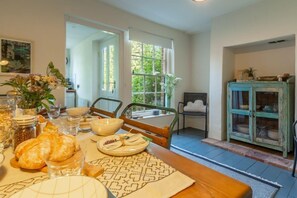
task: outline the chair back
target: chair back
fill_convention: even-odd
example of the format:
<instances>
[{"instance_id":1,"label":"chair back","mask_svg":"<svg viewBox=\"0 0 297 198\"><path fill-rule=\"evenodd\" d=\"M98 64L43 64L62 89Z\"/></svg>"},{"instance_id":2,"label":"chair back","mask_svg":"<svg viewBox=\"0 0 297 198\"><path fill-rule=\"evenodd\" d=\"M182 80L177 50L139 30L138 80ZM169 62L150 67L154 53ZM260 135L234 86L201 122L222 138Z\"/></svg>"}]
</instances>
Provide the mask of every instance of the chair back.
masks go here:
<instances>
[{"instance_id":1,"label":"chair back","mask_svg":"<svg viewBox=\"0 0 297 198\"><path fill-rule=\"evenodd\" d=\"M184 105L187 105L188 102L193 102L194 104L195 100L202 100L204 105L207 105L207 93L201 93L189 92L185 92L184 95Z\"/></svg>"},{"instance_id":2,"label":"chair back","mask_svg":"<svg viewBox=\"0 0 297 198\"><path fill-rule=\"evenodd\" d=\"M161 146L166 148L170 148L172 134L174 126L178 119L178 115L175 109L151 105L144 104L140 103L131 103L125 108L121 114L120 118L124 120L124 123L122 127L123 130L133 133L140 133L145 136L152 139L152 143L153 142ZM145 110L157 110L162 111L166 113L170 113L173 115L173 119L171 121L169 125L162 127L146 123L140 121L140 119L133 119L133 110L138 109L138 110L141 108Z\"/></svg>"},{"instance_id":3,"label":"chair back","mask_svg":"<svg viewBox=\"0 0 297 198\"><path fill-rule=\"evenodd\" d=\"M297 128L296 130L297 124L297 120L293 122L295 123L292 124L293 129L292 127L293 136L295 147L297 146L296 143L297 145L297 131L296 133Z\"/></svg>"},{"instance_id":4,"label":"chair back","mask_svg":"<svg viewBox=\"0 0 297 198\"><path fill-rule=\"evenodd\" d=\"M103 118L109 117L113 118L117 117L117 114L122 105L122 101L120 100L108 98L102 97L100 97L94 101L90 108L90 114L96 116L105 117ZM109 110L109 106L111 109L113 110Z\"/></svg>"}]
</instances>

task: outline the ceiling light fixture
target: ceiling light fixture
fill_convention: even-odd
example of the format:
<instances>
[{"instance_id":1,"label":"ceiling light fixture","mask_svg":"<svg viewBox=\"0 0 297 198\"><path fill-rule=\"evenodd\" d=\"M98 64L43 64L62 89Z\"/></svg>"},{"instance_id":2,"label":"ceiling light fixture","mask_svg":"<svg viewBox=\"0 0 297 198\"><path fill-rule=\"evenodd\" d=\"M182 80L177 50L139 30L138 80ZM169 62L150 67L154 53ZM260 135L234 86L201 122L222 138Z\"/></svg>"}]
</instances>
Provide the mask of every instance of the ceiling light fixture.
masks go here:
<instances>
[{"instance_id":1,"label":"ceiling light fixture","mask_svg":"<svg viewBox=\"0 0 297 198\"><path fill-rule=\"evenodd\" d=\"M205 0L191 0L194 2L203 2L207 0Z\"/></svg>"}]
</instances>

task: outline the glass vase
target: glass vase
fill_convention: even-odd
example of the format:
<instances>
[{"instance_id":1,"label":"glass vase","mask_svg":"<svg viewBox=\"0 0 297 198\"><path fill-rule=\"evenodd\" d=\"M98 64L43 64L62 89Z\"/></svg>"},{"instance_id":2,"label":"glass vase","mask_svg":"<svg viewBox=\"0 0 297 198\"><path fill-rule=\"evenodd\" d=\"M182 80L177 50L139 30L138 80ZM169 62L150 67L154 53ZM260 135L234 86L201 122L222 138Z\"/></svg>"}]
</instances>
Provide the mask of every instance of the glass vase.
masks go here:
<instances>
[{"instance_id":1,"label":"glass vase","mask_svg":"<svg viewBox=\"0 0 297 198\"><path fill-rule=\"evenodd\" d=\"M166 101L166 107L171 108L171 97L167 96Z\"/></svg>"}]
</instances>

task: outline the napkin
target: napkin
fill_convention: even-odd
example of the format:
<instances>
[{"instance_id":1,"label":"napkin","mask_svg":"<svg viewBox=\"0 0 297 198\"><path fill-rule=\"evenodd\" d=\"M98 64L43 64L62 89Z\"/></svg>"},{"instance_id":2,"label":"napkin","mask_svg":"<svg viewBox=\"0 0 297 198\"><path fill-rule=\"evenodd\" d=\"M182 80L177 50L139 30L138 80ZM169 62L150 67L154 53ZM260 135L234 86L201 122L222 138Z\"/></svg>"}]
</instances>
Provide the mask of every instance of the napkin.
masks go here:
<instances>
[{"instance_id":1,"label":"napkin","mask_svg":"<svg viewBox=\"0 0 297 198\"><path fill-rule=\"evenodd\" d=\"M142 144L147 142L146 141L143 137L145 137L141 134L127 134L123 137L124 139L124 145L131 146Z\"/></svg>"}]
</instances>

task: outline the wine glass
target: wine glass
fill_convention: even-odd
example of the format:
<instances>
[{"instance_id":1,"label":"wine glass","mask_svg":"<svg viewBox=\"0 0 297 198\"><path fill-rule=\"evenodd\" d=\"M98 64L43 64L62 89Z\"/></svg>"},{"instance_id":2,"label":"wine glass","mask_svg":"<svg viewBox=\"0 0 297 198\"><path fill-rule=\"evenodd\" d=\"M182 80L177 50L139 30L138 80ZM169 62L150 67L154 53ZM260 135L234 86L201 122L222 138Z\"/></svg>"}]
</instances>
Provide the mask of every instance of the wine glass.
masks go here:
<instances>
[{"instance_id":1,"label":"wine glass","mask_svg":"<svg viewBox=\"0 0 297 198\"><path fill-rule=\"evenodd\" d=\"M52 105L52 107L51 105L47 111L47 114L50 119L57 119L60 115L60 105Z\"/></svg>"}]
</instances>

